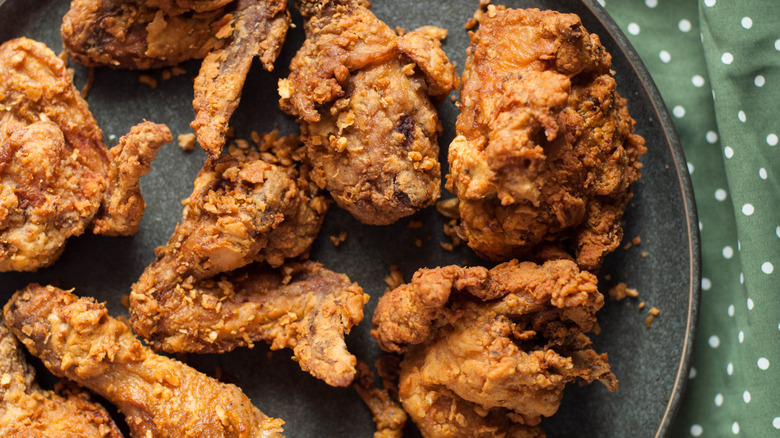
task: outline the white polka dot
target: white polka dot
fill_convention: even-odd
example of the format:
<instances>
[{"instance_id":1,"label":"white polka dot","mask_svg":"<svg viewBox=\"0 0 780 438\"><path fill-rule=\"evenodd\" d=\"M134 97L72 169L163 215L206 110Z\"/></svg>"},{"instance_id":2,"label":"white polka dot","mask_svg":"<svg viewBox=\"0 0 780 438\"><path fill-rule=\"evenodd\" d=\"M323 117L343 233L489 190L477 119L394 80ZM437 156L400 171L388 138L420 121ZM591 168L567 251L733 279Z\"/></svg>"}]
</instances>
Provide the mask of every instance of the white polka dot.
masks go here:
<instances>
[{"instance_id":1,"label":"white polka dot","mask_svg":"<svg viewBox=\"0 0 780 438\"><path fill-rule=\"evenodd\" d=\"M698 437L702 435L703 431L703 430L702 426L698 424L695 424L691 426L690 430L690 434L695 437ZM714 4L714 0L705 0L705 2L708 1L712 1Z\"/></svg>"},{"instance_id":2,"label":"white polka dot","mask_svg":"<svg viewBox=\"0 0 780 438\"><path fill-rule=\"evenodd\" d=\"M759 177L762 179L766 180L768 176L767 172L765 168L760 168L759 171Z\"/></svg>"},{"instance_id":3,"label":"white polka dot","mask_svg":"<svg viewBox=\"0 0 780 438\"><path fill-rule=\"evenodd\" d=\"M696 75L692 77L692 83L695 87L700 88L705 84L705 81L703 77L699 75Z\"/></svg>"},{"instance_id":4,"label":"white polka dot","mask_svg":"<svg viewBox=\"0 0 780 438\"><path fill-rule=\"evenodd\" d=\"M739 424L736 422L735 421L732 425L732 433L735 435L739 434L740 430Z\"/></svg>"},{"instance_id":5,"label":"white polka dot","mask_svg":"<svg viewBox=\"0 0 780 438\"><path fill-rule=\"evenodd\" d=\"M773 420L772 424L775 429L780 429L780 417L775 417Z\"/></svg>"},{"instance_id":6,"label":"white polka dot","mask_svg":"<svg viewBox=\"0 0 780 438\"><path fill-rule=\"evenodd\" d=\"M711 280L705 277L703 279L702 277L701 285L702 289L706 291L711 289Z\"/></svg>"},{"instance_id":7,"label":"white polka dot","mask_svg":"<svg viewBox=\"0 0 780 438\"><path fill-rule=\"evenodd\" d=\"M694 172L694 165L692 163L688 162L687 163L687 167L690 175L691 174Z\"/></svg>"},{"instance_id":8,"label":"white polka dot","mask_svg":"<svg viewBox=\"0 0 780 438\"><path fill-rule=\"evenodd\" d=\"M726 158L732 158L734 154L734 153L733 149L729 146L726 146L724 149L724 154Z\"/></svg>"},{"instance_id":9,"label":"white polka dot","mask_svg":"<svg viewBox=\"0 0 780 438\"><path fill-rule=\"evenodd\" d=\"M673 108L673 113L675 117L680 118L684 117L686 112L685 108L679 105L678 105Z\"/></svg>"},{"instance_id":10,"label":"white polka dot","mask_svg":"<svg viewBox=\"0 0 780 438\"><path fill-rule=\"evenodd\" d=\"M741 251L741 243L738 239L737 244L737 250L740 251Z\"/></svg>"},{"instance_id":11,"label":"white polka dot","mask_svg":"<svg viewBox=\"0 0 780 438\"><path fill-rule=\"evenodd\" d=\"M743 394L743 399L745 403L750 403L751 399L751 395L749 391L744 391Z\"/></svg>"},{"instance_id":12,"label":"white polka dot","mask_svg":"<svg viewBox=\"0 0 780 438\"><path fill-rule=\"evenodd\" d=\"M692 367L691 366L689 373L689 379L693 379L697 376L697 372L696 368Z\"/></svg>"},{"instance_id":13,"label":"white polka dot","mask_svg":"<svg viewBox=\"0 0 780 438\"><path fill-rule=\"evenodd\" d=\"M692 25L690 21L686 19L682 19L678 24L678 27L680 31L684 32L688 32L692 29Z\"/></svg>"},{"instance_id":14,"label":"white polka dot","mask_svg":"<svg viewBox=\"0 0 780 438\"><path fill-rule=\"evenodd\" d=\"M663 63L669 63L671 60L671 56L669 52L665 50L663 50L659 52L659 57Z\"/></svg>"},{"instance_id":15,"label":"white polka dot","mask_svg":"<svg viewBox=\"0 0 780 438\"><path fill-rule=\"evenodd\" d=\"M780 227L779 225L776 229L776 234L778 237L779 239L780 237Z\"/></svg>"},{"instance_id":16,"label":"white polka dot","mask_svg":"<svg viewBox=\"0 0 780 438\"><path fill-rule=\"evenodd\" d=\"M780 51L780 39L779 39L775 41L774 46L776 50Z\"/></svg>"},{"instance_id":17,"label":"white polka dot","mask_svg":"<svg viewBox=\"0 0 780 438\"><path fill-rule=\"evenodd\" d=\"M741 330L738 334L738 340L741 345L744 341L744 332L742 331Z\"/></svg>"},{"instance_id":18,"label":"white polka dot","mask_svg":"<svg viewBox=\"0 0 780 438\"><path fill-rule=\"evenodd\" d=\"M708 342L711 348L718 348L720 344L720 341L718 336L717 335L713 335L709 337Z\"/></svg>"},{"instance_id":19,"label":"white polka dot","mask_svg":"<svg viewBox=\"0 0 780 438\"><path fill-rule=\"evenodd\" d=\"M702 231L703 227L703 225L700 221L698 224L699 231ZM778 237L780 237L780 227L778 227Z\"/></svg>"},{"instance_id":20,"label":"white polka dot","mask_svg":"<svg viewBox=\"0 0 780 438\"><path fill-rule=\"evenodd\" d=\"M713 131L708 131L706 134L706 141L711 144L712 144L716 143L718 139L718 134Z\"/></svg>"},{"instance_id":21,"label":"white polka dot","mask_svg":"<svg viewBox=\"0 0 780 438\"><path fill-rule=\"evenodd\" d=\"M745 274L741 273L740 272L739 279L740 284L744 284L744 275Z\"/></svg>"},{"instance_id":22,"label":"white polka dot","mask_svg":"<svg viewBox=\"0 0 780 438\"><path fill-rule=\"evenodd\" d=\"M752 310L754 307L754 302L751 298L747 298L746 302L747 308L748 310Z\"/></svg>"},{"instance_id":23,"label":"white polka dot","mask_svg":"<svg viewBox=\"0 0 780 438\"><path fill-rule=\"evenodd\" d=\"M773 272L774 268L772 263L767 261L768 262L764 262L761 267L762 271L766 274L770 274Z\"/></svg>"},{"instance_id":24,"label":"white polka dot","mask_svg":"<svg viewBox=\"0 0 780 438\"><path fill-rule=\"evenodd\" d=\"M762 370L766 370L769 368L770 364L769 360L766 357L762 357L757 360L757 366Z\"/></svg>"},{"instance_id":25,"label":"white polka dot","mask_svg":"<svg viewBox=\"0 0 780 438\"><path fill-rule=\"evenodd\" d=\"M752 27L753 23L752 19L749 17L743 17L741 21L741 25L746 29L750 29Z\"/></svg>"},{"instance_id":26,"label":"white polka dot","mask_svg":"<svg viewBox=\"0 0 780 438\"><path fill-rule=\"evenodd\" d=\"M774 146L778 144L778 137L776 134L772 133L767 136L766 141L770 146Z\"/></svg>"},{"instance_id":27,"label":"white polka dot","mask_svg":"<svg viewBox=\"0 0 780 438\"><path fill-rule=\"evenodd\" d=\"M727 366L726 370L728 375L732 375L734 370L733 362L732 364L731 362L727 364Z\"/></svg>"},{"instance_id":28,"label":"white polka dot","mask_svg":"<svg viewBox=\"0 0 780 438\"><path fill-rule=\"evenodd\" d=\"M727 192L723 189L717 189L715 192L715 199L719 201L724 201L727 197Z\"/></svg>"},{"instance_id":29,"label":"white polka dot","mask_svg":"<svg viewBox=\"0 0 780 438\"><path fill-rule=\"evenodd\" d=\"M714 402L717 407L718 407L722 406L724 399L723 395L719 393L715 395Z\"/></svg>"},{"instance_id":30,"label":"white polka dot","mask_svg":"<svg viewBox=\"0 0 780 438\"><path fill-rule=\"evenodd\" d=\"M704 0L704 2L705 6L709 7L713 7L716 3L716 0Z\"/></svg>"},{"instance_id":31,"label":"white polka dot","mask_svg":"<svg viewBox=\"0 0 780 438\"><path fill-rule=\"evenodd\" d=\"M748 203L746 204L744 204L742 208L742 213L747 216L751 216L754 212L755 210L753 205Z\"/></svg>"},{"instance_id":32,"label":"white polka dot","mask_svg":"<svg viewBox=\"0 0 780 438\"><path fill-rule=\"evenodd\" d=\"M640 33L640 29L639 24L631 22L627 27L628 32L633 35L637 35Z\"/></svg>"},{"instance_id":33,"label":"white polka dot","mask_svg":"<svg viewBox=\"0 0 780 438\"><path fill-rule=\"evenodd\" d=\"M603 7L607 6L605 4L605 0L597 0L599 4Z\"/></svg>"},{"instance_id":34,"label":"white polka dot","mask_svg":"<svg viewBox=\"0 0 780 438\"><path fill-rule=\"evenodd\" d=\"M765 84L765 77L762 75L757 75L754 79L754 83L756 87L763 87Z\"/></svg>"},{"instance_id":35,"label":"white polka dot","mask_svg":"<svg viewBox=\"0 0 780 438\"><path fill-rule=\"evenodd\" d=\"M654 8L657 6L658 2L657 0L645 0L645 2L646 6L650 8Z\"/></svg>"},{"instance_id":36,"label":"white polka dot","mask_svg":"<svg viewBox=\"0 0 780 438\"><path fill-rule=\"evenodd\" d=\"M723 257L727 259L731 259L733 257L734 253L733 248L729 246L725 246L724 248L723 246L722 253Z\"/></svg>"},{"instance_id":37,"label":"white polka dot","mask_svg":"<svg viewBox=\"0 0 780 438\"><path fill-rule=\"evenodd\" d=\"M723 64L730 65L734 60L734 59L733 55L729 52L724 52L721 57L721 61Z\"/></svg>"},{"instance_id":38,"label":"white polka dot","mask_svg":"<svg viewBox=\"0 0 780 438\"><path fill-rule=\"evenodd\" d=\"M732 305L729 305L728 310L728 315L731 317L733 317L735 313L735 307L732 303Z\"/></svg>"},{"instance_id":39,"label":"white polka dot","mask_svg":"<svg viewBox=\"0 0 780 438\"><path fill-rule=\"evenodd\" d=\"M742 122L746 122L746 114L742 111L740 110L737 115L738 115L738 119Z\"/></svg>"}]
</instances>

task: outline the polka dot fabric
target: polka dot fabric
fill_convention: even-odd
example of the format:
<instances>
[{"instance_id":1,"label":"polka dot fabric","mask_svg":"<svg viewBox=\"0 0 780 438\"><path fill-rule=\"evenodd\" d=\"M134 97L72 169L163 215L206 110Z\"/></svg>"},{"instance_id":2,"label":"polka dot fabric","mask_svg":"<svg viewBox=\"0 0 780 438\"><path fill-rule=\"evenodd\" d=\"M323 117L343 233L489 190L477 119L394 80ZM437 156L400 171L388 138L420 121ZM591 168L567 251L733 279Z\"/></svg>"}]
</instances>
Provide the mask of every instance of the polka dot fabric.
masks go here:
<instances>
[{"instance_id":1,"label":"polka dot fabric","mask_svg":"<svg viewBox=\"0 0 780 438\"><path fill-rule=\"evenodd\" d=\"M686 392L672 430L671 437L780 437L780 269L780 206L780 41L780 2L761 0L607 0L602 3L627 36L647 66L665 100L684 149L694 189L700 223L702 251L702 291L699 327Z\"/></svg>"}]
</instances>

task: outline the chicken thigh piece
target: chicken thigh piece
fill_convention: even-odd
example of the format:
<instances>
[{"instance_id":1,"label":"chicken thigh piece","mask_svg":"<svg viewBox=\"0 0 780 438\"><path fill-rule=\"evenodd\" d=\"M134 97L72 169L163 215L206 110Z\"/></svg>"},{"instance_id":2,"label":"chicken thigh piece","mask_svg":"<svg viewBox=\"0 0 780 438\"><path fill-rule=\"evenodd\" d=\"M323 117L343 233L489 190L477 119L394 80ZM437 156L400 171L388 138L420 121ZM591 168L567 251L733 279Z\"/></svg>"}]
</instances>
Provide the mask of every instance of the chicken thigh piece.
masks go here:
<instances>
[{"instance_id":1,"label":"chicken thigh piece","mask_svg":"<svg viewBox=\"0 0 780 438\"><path fill-rule=\"evenodd\" d=\"M84 438L122 438L122 434L103 406L91 400L89 394L71 385L55 392L42 389L35 381L35 371L26 361L20 344L5 326L4 318L0 314L0 437L29 437L70 438L76 436Z\"/></svg>"},{"instance_id":2,"label":"chicken thigh piece","mask_svg":"<svg viewBox=\"0 0 780 438\"><path fill-rule=\"evenodd\" d=\"M610 67L611 59L596 35L587 33L577 15L531 9L511 9L489 6L471 40L462 80L460 112L456 123L457 135L449 147L450 173L447 177L447 189L458 196L460 219L458 233L481 257L498 262L517 257L531 257L541 246L557 245L570 249L581 268L596 271L605 257L619 245L623 235L621 221L625 206L632 195L631 184L640 177L640 158L646 151L643 138L633 133L634 121L629 115L625 100L618 95Z\"/></svg>"},{"instance_id":3,"label":"chicken thigh piece","mask_svg":"<svg viewBox=\"0 0 780 438\"><path fill-rule=\"evenodd\" d=\"M513 260L489 270L481 267L466 268L451 266L417 271L411 282L385 294L380 300L374 315L372 334L384 351L406 354L400 365L399 397L404 407L425 437L543 437L544 433L538 426L541 418L553 415L558 409L566 383L601 381L611 392L617 388L617 380L610 370L606 354L599 355L592 350L586 333L595 326L595 312L603 306L603 296L598 292L596 277L568 260L549 261L541 265Z\"/></svg>"},{"instance_id":4,"label":"chicken thigh piece","mask_svg":"<svg viewBox=\"0 0 780 438\"><path fill-rule=\"evenodd\" d=\"M305 19L306 40L290 64L290 77L279 81L280 105L284 111L298 118L313 168L312 178L320 187L328 190L338 204L362 222L369 224L389 224L433 203L440 195L440 172L438 138L441 128L432 100L440 101L459 83L455 70L440 47L439 40L446 35L446 30L428 27L399 36L369 10L367 1L357 0L298 1L299 8Z\"/></svg>"},{"instance_id":5,"label":"chicken thigh piece","mask_svg":"<svg viewBox=\"0 0 780 438\"><path fill-rule=\"evenodd\" d=\"M51 372L92 390L116 405L125 417L134 437L169 438L200 436L207 437L264 438L281 437L283 420L268 417L255 407L247 396L235 385L221 383L178 361L156 354L134 337L128 326L108 315L105 306L89 298L79 298L71 293L54 287L33 284L15 294L4 308L5 317L9 328L34 356L39 357Z\"/></svg>"},{"instance_id":6,"label":"chicken thigh piece","mask_svg":"<svg viewBox=\"0 0 780 438\"><path fill-rule=\"evenodd\" d=\"M81 235L91 223L96 234L129 235L136 231L145 206L138 187L138 179L148 171L151 162L162 145L172 140L170 132L165 125L143 122L132 129L110 152L102 141L102 134L86 103L75 89L62 61L43 44L26 38L19 38L0 45L0 271L33 271L51 264L58 258L68 237Z\"/></svg>"}]
</instances>

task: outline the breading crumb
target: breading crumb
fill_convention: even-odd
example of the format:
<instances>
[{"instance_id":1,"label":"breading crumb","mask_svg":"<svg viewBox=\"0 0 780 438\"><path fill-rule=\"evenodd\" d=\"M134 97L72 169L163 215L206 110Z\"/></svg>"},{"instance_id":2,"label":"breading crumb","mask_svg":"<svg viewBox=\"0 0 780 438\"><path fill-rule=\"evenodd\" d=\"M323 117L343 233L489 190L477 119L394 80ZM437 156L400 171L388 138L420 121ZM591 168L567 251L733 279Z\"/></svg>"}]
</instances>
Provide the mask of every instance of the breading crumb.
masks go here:
<instances>
[{"instance_id":1,"label":"breading crumb","mask_svg":"<svg viewBox=\"0 0 780 438\"><path fill-rule=\"evenodd\" d=\"M185 151L190 151L194 150L195 145L196 141L196 137L194 133L188 133L186 134L179 134L177 137L180 148Z\"/></svg>"},{"instance_id":2,"label":"breading crumb","mask_svg":"<svg viewBox=\"0 0 780 438\"><path fill-rule=\"evenodd\" d=\"M650 327L653 321L654 317L651 313L650 315L648 315L646 319L645 324L647 328L651 328Z\"/></svg>"},{"instance_id":3,"label":"breading crumb","mask_svg":"<svg viewBox=\"0 0 780 438\"><path fill-rule=\"evenodd\" d=\"M342 230L338 235L339 236L330 236L330 239L332 243L335 247L337 247L343 242L346 240L348 234L346 230Z\"/></svg>"},{"instance_id":4,"label":"breading crumb","mask_svg":"<svg viewBox=\"0 0 780 438\"><path fill-rule=\"evenodd\" d=\"M384 280L390 289L391 290L395 289L400 286L404 283L403 275L398 266L394 264L390 266L390 273Z\"/></svg>"},{"instance_id":5,"label":"breading crumb","mask_svg":"<svg viewBox=\"0 0 780 438\"><path fill-rule=\"evenodd\" d=\"M593 326L592 330L590 331L595 335L599 335L601 332L601 328L597 321L596 321Z\"/></svg>"},{"instance_id":6,"label":"breading crumb","mask_svg":"<svg viewBox=\"0 0 780 438\"><path fill-rule=\"evenodd\" d=\"M423 222L419 220L413 220L409 222L408 227L410 229L419 229L423 227Z\"/></svg>"},{"instance_id":7,"label":"breading crumb","mask_svg":"<svg viewBox=\"0 0 780 438\"><path fill-rule=\"evenodd\" d=\"M633 245L639 245L641 242L641 237L637 236L638 237L634 237L632 240Z\"/></svg>"},{"instance_id":8,"label":"breading crumb","mask_svg":"<svg viewBox=\"0 0 780 438\"><path fill-rule=\"evenodd\" d=\"M129 309L129 295L125 294L121 296L120 300L121 304L125 309Z\"/></svg>"},{"instance_id":9,"label":"breading crumb","mask_svg":"<svg viewBox=\"0 0 780 438\"><path fill-rule=\"evenodd\" d=\"M622 281L608 290L608 294L611 299L618 300L622 300L628 297L634 298L638 296L638 292L634 289L628 288L626 284Z\"/></svg>"},{"instance_id":10,"label":"breading crumb","mask_svg":"<svg viewBox=\"0 0 780 438\"><path fill-rule=\"evenodd\" d=\"M646 251L642 251L641 253L641 257L644 258L646 258L648 256L648 252Z\"/></svg>"},{"instance_id":11,"label":"breading crumb","mask_svg":"<svg viewBox=\"0 0 780 438\"><path fill-rule=\"evenodd\" d=\"M436 208L439 213L446 217L451 219L455 219L459 217L459 209L458 211L459 202L458 198L451 198L444 200L438 201L436 204Z\"/></svg>"},{"instance_id":12,"label":"breading crumb","mask_svg":"<svg viewBox=\"0 0 780 438\"><path fill-rule=\"evenodd\" d=\"M87 98L88 94L91 89L94 82L95 73L95 69L92 67L90 67L88 73L87 79L84 85L80 91L82 98Z\"/></svg>"},{"instance_id":13,"label":"breading crumb","mask_svg":"<svg viewBox=\"0 0 780 438\"><path fill-rule=\"evenodd\" d=\"M644 308L646 304L645 301L641 301L638 305L639 310Z\"/></svg>"},{"instance_id":14,"label":"breading crumb","mask_svg":"<svg viewBox=\"0 0 780 438\"><path fill-rule=\"evenodd\" d=\"M156 88L158 85L158 81L154 78L148 75L143 74L139 76L139 82L140 82L152 88Z\"/></svg>"},{"instance_id":15,"label":"breading crumb","mask_svg":"<svg viewBox=\"0 0 780 438\"><path fill-rule=\"evenodd\" d=\"M451 240L451 246L452 248L460 246L464 243L463 239L458 235L457 230L457 219L452 219L445 224L444 223L443 230L444 234L448 236Z\"/></svg>"},{"instance_id":16,"label":"breading crumb","mask_svg":"<svg viewBox=\"0 0 780 438\"><path fill-rule=\"evenodd\" d=\"M415 240L414 245L419 248L421 248L423 244L422 240L418 238L418 239Z\"/></svg>"},{"instance_id":17,"label":"breading crumb","mask_svg":"<svg viewBox=\"0 0 780 438\"><path fill-rule=\"evenodd\" d=\"M655 307L651 307L649 310L649 313L654 316L658 316L660 313L660 309L659 309Z\"/></svg>"},{"instance_id":18,"label":"breading crumb","mask_svg":"<svg viewBox=\"0 0 780 438\"><path fill-rule=\"evenodd\" d=\"M441 247L447 251L453 251L454 248L452 244L450 243L440 243Z\"/></svg>"}]
</instances>

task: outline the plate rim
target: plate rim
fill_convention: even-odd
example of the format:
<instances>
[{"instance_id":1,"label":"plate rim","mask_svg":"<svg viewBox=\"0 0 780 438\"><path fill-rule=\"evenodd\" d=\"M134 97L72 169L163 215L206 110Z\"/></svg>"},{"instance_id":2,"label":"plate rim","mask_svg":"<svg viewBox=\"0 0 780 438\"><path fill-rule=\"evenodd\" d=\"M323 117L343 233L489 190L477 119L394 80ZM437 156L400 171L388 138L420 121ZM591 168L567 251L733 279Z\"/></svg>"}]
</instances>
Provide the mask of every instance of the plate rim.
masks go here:
<instances>
[{"instance_id":1,"label":"plate rim","mask_svg":"<svg viewBox=\"0 0 780 438\"><path fill-rule=\"evenodd\" d=\"M687 383L687 377L691 366L693 347L697 332L701 291L701 253L698 217L692 185L685 158L684 151L671 118L660 93L644 63L626 36L608 12L595 0L581 0L583 4L603 26L629 61L634 72L640 79L641 86L650 98L651 104L657 115L665 138L670 149L677 179L681 193L686 217L686 228L688 240L689 274L687 319L683 348L677 369L674 384L661 421L654 436L658 438L669 436L671 425L680 408L681 402Z\"/></svg>"}]
</instances>

